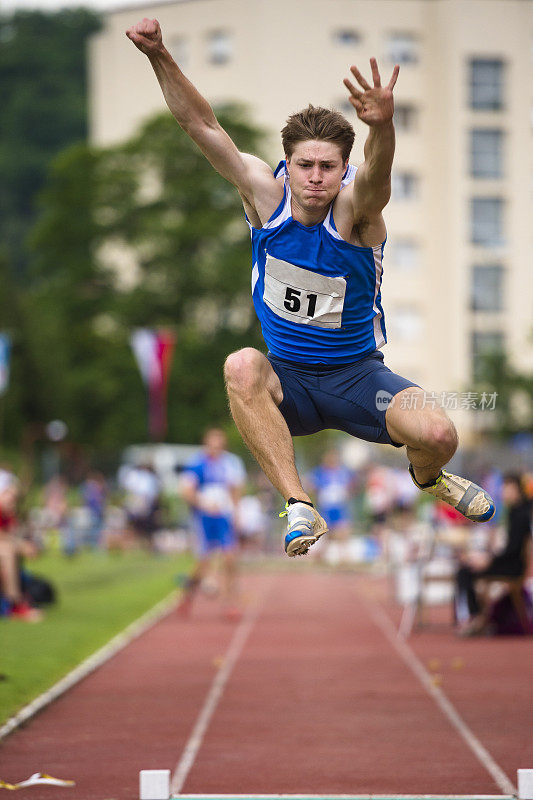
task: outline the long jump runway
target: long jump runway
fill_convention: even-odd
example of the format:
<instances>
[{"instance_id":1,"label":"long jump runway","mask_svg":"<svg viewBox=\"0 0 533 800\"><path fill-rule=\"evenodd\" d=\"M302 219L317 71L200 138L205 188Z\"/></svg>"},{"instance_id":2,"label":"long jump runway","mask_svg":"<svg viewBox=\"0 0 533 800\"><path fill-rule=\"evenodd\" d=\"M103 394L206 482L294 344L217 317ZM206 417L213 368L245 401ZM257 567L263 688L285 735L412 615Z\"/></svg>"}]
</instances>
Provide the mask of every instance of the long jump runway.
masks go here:
<instances>
[{"instance_id":1,"label":"long jump runway","mask_svg":"<svg viewBox=\"0 0 533 800\"><path fill-rule=\"evenodd\" d=\"M279 574L246 575L247 610L241 623L222 622L215 602L200 598L191 619L183 622L174 611L0 745L0 777L13 783L39 771L76 781L76 788L31 787L17 796L48 800L64 796L79 800L133 800L138 797L138 776L141 769L171 769L173 795L263 796L271 794L332 797L338 795L513 795L517 767L533 767L533 648L528 639L458 641L449 628L436 628L404 642L396 638L397 611L387 605L382 585L376 579L295 569ZM438 681L427 663L440 669Z\"/></svg>"}]
</instances>

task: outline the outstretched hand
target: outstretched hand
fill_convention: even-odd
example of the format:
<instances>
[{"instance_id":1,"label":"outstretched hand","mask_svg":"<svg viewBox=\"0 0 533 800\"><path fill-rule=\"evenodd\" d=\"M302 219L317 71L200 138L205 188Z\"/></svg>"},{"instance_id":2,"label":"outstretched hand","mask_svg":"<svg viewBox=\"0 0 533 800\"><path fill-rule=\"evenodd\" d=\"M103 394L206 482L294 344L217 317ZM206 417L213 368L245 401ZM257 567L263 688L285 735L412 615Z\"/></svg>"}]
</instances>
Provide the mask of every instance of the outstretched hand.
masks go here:
<instances>
[{"instance_id":1,"label":"outstretched hand","mask_svg":"<svg viewBox=\"0 0 533 800\"><path fill-rule=\"evenodd\" d=\"M370 62L374 86L371 87L355 65L351 67L351 71L362 90L357 89L347 78L343 81L350 93L349 100L355 109L359 118L369 126L377 126L392 120L394 110L393 91L399 72L399 66L395 65L390 81L386 87L381 87L381 80L376 59L371 57Z\"/></svg>"},{"instance_id":2,"label":"outstretched hand","mask_svg":"<svg viewBox=\"0 0 533 800\"><path fill-rule=\"evenodd\" d=\"M160 25L157 19L152 19L144 18L143 20L130 28L126 31L126 35L135 45L142 52L149 56L154 54L162 48L162 34Z\"/></svg>"}]
</instances>

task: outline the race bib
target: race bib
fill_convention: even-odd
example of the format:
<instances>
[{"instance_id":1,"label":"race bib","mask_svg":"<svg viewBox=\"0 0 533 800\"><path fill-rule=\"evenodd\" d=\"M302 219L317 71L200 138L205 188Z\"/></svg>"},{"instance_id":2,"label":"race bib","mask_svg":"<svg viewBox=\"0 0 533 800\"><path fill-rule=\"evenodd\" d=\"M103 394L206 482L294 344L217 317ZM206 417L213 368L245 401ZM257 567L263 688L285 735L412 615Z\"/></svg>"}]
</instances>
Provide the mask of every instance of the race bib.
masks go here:
<instances>
[{"instance_id":1,"label":"race bib","mask_svg":"<svg viewBox=\"0 0 533 800\"><path fill-rule=\"evenodd\" d=\"M274 313L283 318L297 323L332 329L341 327L344 302L346 290L346 280L342 277L328 277L275 258L267 254L265 273L265 284L263 300Z\"/></svg>"}]
</instances>

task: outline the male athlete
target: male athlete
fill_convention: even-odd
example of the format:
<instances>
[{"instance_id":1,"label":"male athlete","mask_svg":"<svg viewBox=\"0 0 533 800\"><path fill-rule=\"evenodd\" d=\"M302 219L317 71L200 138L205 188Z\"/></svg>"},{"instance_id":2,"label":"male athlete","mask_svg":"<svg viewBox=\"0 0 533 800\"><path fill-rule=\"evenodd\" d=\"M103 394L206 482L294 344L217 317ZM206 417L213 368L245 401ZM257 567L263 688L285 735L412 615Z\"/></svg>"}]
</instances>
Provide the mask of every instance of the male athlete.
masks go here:
<instances>
[{"instance_id":1,"label":"male athlete","mask_svg":"<svg viewBox=\"0 0 533 800\"><path fill-rule=\"evenodd\" d=\"M274 173L260 158L239 152L216 118L210 106L180 70L164 46L158 21L145 19L127 31L127 36L150 60L170 111L217 171L237 188L242 199L252 237L253 259L252 283L254 303L269 350L267 355L248 347L230 355L225 363L225 377L232 415L243 439L272 483L287 500L288 530L284 545L288 556L303 555L328 528L299 482L291 436L310 434L326 428L339 429L363 439L406 447L410 473L417 486L453 506L472 521L485 522L495 513L493 499L476 484L442 470L458 447L455 427L442 409L425 407L423 390L385 367L380 349L386 340L380 290L382 257L386 233L382 212L389 199L395 140L393 121L393 90L400 69L396 65L388 85L382 87L376 59L371 59L372 87L355 66L350 69L360 88L345 80L351 105L370 130L364 146L364 163L357 169L348 162L354 138L353 127L340 113L312 106L291 116L281 134L286 158Z\"/></svg>"}]
</instances>

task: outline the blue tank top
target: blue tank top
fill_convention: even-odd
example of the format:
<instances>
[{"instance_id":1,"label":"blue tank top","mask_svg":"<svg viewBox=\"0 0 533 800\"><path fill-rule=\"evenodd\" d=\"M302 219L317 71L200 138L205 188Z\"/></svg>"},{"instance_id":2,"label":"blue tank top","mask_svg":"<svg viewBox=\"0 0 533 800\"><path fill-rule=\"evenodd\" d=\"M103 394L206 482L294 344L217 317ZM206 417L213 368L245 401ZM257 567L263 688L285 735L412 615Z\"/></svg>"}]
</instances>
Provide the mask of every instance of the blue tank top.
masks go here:
<instances>
[{"instance_id":1,"label":"blue tank top","mask_svg":"<svg viewBox=\"0 0 533 800\"><path fill-rule=\"evenodd\" d=\"M348 364L386 344L386 332L380 292L384 243L376 247L355 246L342 239L335 228L331 205L324 221L312 226L305 226L291 217L291 193L283 160L274 173L276 177L284 175L284 196L276 211L260 230L250 226L253 253L252 292L254 306L260 322L264 339L271 353L286 360L309 364ZM356 168L350 164L340 186L348 185L355 178Z\"/></svg>"}]
</instances>

